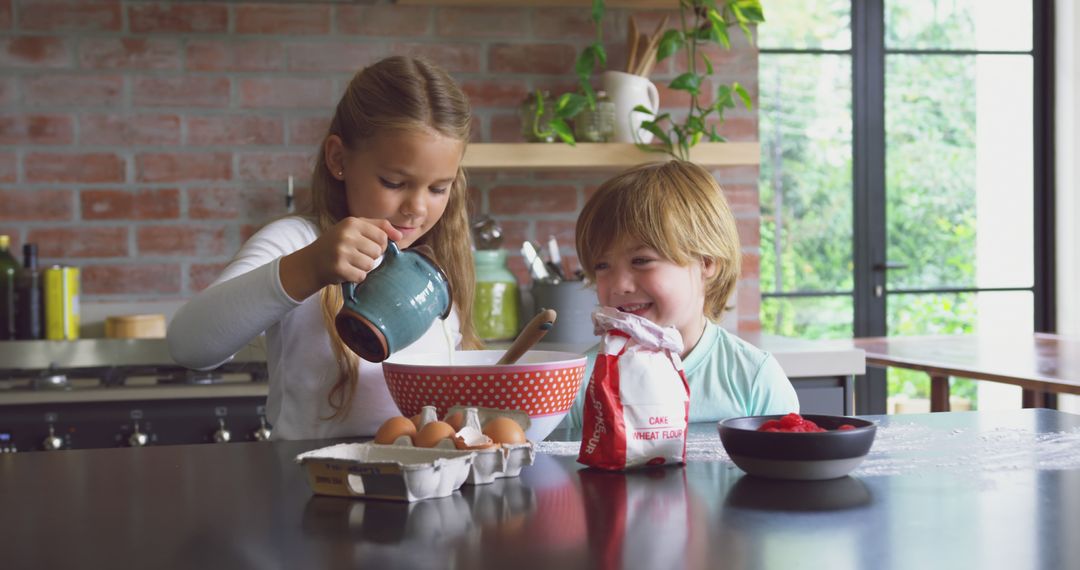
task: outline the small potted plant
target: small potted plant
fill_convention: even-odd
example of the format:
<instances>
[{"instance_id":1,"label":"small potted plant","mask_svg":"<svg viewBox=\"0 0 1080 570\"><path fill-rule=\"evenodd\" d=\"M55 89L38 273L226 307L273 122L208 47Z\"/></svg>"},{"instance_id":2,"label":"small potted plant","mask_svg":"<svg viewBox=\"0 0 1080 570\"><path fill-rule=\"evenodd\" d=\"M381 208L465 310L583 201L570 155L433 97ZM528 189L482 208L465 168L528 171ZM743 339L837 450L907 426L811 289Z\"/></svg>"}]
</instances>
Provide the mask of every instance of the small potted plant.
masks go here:
<instances>
[{"instance_id":1,"label":"small potted plant","mask_svg":"<svg viewBox=\"0 0 1080 570\"><path fill-rule=\"evenodd\" d=\"M687 55L688 69L671 80L667 87L674 90L687 92L691 98L690 107L684 121L676 122L669 112L660 113L655 106L638 105L633 110L652 118L640 122L640 129L652 134L661 144L652 146L643 140L637 140L639 148L647 151L667 153L678 158L687 159L691 148L703 139L718 142L726 140L717 133L717 125L723 122L725 109L734 108L739 100L748 110L752 105L751 97L744 87L737 82L727 85L721 84L716 89L715 97L711 103L704 104L702 88L707 77L714 72L712 61L698 48L705 44L717 44L730 50L729 28L737 26L752 44L753 37L750 25L764 22L763 10L759 0L728 0L720 4L715 0L679 0L680 27L664 31L654 52L657 64L681 50ZM699 65L704 65L704 70L699 72Z\"/></svg>"},{"instance_id":2,"label":"small potted plant","mask_svg":"<svg viewBox=\"0 0 1080 570\"><path fill-rule=\"evenodd\" d=\"M630 34L630 59L626 72L606 71L603 76L605 88L614 102L616 117L616 141L636 142L638 147L649 152L663 152L678 158L688 159L689 149L704 138L718 142L725 140L717 132L717 125L723 122L725 109L735 108L737 99L748 109L753 105L750 95L740 83L717 86L715 100L704 105L701 90L706 78L715 71L706 54L697 50L701 45L711 43L730 49L729 28L737 26L752 43L753 37L750 25L765 22L760 0L679 0L680 24L678 28L665 29L668 19L664 20L651 35L639 34L631 17ZM531 118L531 139L540 141L560 139L573 146L575 139L569 121L586 108L595 109L597 97L590 80L596 68L606 67L607 57L603 46L602 21L605 11L604 0L593 0L591 14L596 30L596 39L578 55L575 68L581 92L551 97L538 90L527 106L527 116ZM669 89L689 92L692 102L685 119L677 123L669 112L660 113L658 93L647 77L655 65L681 50L686 53L689 68L669 82ZM661 144L649 144L654 136Z\"/></svg>"},{"instance_id":3,"label":"small potted plant","mask_svg":"<svg viewBox=\"0 0 1080 570\"><path fill-rule=\"evenodd\" d=\"M591 84L591 77L597 67L604 68L607 60L603 42L602 24L605 8L603 0L592 0L591 19L595 25L596 39L582 50L575 62L575 73L578 78L580 93L565 93L557 97L547 96L538 89L531 105L526 105L527 114L532 114L532 139L538 141L553 141L556 137L571 145L575 144L575 137L569 122L585 108L594 109L596 104L596 94Z\"/></svg>"}]
</instances>

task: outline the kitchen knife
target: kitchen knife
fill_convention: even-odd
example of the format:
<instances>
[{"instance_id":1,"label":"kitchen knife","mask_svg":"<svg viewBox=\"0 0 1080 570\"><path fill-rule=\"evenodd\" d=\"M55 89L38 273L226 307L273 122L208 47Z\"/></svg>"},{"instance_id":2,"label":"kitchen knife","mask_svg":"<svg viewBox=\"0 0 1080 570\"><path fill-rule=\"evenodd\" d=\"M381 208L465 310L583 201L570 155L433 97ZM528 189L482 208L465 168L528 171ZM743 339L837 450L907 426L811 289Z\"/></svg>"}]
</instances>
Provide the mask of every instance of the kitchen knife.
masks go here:
<instances>
[{"instance_id":1,"label":"kitchen knife","mask_svg":"<svg viewBox=\"0 0 1080 570\"><path fill-rule=\"evenodd\" d=\"M521 251L529 271L533 279L538 281L551 280L551 276L539 254L533 244L526 240L521 247Z\"/></svg>"}]
</instances>

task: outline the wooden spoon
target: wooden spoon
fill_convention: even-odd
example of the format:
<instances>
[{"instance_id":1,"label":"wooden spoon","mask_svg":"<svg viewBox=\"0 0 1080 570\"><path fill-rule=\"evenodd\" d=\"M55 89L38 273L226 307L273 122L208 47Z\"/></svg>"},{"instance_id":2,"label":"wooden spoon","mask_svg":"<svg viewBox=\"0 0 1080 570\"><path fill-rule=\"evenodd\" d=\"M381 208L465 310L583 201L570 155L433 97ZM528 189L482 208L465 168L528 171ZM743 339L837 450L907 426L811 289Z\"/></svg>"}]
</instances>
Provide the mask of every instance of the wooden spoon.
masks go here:
<instances>
[{"instance_id":1,"label":"wooden spoon","mask_svg":"<svg viewBox=\"0 0 1080 570\"><path fill-rule=\"evenodd\" d=\"M646 54L642 57L643 62L640 67L638 75L648 78L655 64L660 40L661 40L664 34L664 30L668 22L668 15L663 18L647 41Z\"/></svg>"},{"instance_id":2,"label":"wooden spoon","mask_svg":"<svg viewBox=\"0 0 1080 570\"><path fill-rule=\"evenodd\" d=\"M513 364L519 359L543 337L552 327L556 319L556 311L549 309L544 309L529 322L496 364L501 365Z\"/></svg>"}]
</instances>

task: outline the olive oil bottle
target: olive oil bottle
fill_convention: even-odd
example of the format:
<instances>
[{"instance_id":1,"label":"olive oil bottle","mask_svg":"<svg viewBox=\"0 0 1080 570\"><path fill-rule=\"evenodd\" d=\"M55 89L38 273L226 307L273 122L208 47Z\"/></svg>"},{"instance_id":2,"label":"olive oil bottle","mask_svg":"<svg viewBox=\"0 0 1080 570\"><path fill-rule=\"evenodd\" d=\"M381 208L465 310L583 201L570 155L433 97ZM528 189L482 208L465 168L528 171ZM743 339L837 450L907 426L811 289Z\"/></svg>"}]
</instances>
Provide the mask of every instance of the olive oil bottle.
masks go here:
<instances>
[{"instance_id":1,"label":"olive oil bottle","mask_svg":"<svg viewBox=\"0 0 1080 570\"><path fill-rule=\"evenodd\" d=\"M16 278L19 268L18 261L10 254L10 237L6 235L0 235L0 340L12 340L16 338Z\"/></svg>"},{"instance_id":2,"label":"olive oil bottle","mask_svg":"<svg viewBox=\"0 0 1080 570\"><path fill-rule=\"evenodd\" d=\"M44 339L43 314L43 302L40 272L38 268L37 251L36 244L29 243L23 245L24 261L22 270L17 274L16 283L16 338L20 340Z\"/></svg>"}]
</instances>

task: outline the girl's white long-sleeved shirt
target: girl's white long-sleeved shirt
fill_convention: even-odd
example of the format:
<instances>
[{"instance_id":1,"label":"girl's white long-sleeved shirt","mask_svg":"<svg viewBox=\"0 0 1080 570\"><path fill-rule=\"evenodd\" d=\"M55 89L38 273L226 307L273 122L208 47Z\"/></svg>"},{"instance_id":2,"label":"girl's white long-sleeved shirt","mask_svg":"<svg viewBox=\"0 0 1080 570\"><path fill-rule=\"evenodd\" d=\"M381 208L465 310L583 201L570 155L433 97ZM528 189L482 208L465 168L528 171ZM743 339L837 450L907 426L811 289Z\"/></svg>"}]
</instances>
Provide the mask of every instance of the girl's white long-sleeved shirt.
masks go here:
<instances>
[{"instance_id":1,"label":"girl's white long-sleeved shirt","mask_svg":"<svg viewBox=\"0 0 1080 570\"><path fill-rule=\"evenodd\" d=\"M273 425L273 439L313 439L365 435L372 435L387 418L400 414L386 387L381 364L360 360L358 384L348 416L339 420L326 419L334 412L326 399L339 374L322 314L320 292L300 301L290 298L282 286L279 270L280 259L312 243L318 236L316 225L304 218L292 216L269 223L248 240L212 285L197 295L177 312L169 326L167 338L172 357L182 365L197 369L212 369L226 362L260 334L265 332L269 388L266 419ZM448 351L448 334L454 347L460 345L459 320L455 310L445 321L436 320L420 339L399 352L439 353Z\"/></svg>"}]
</instances>

